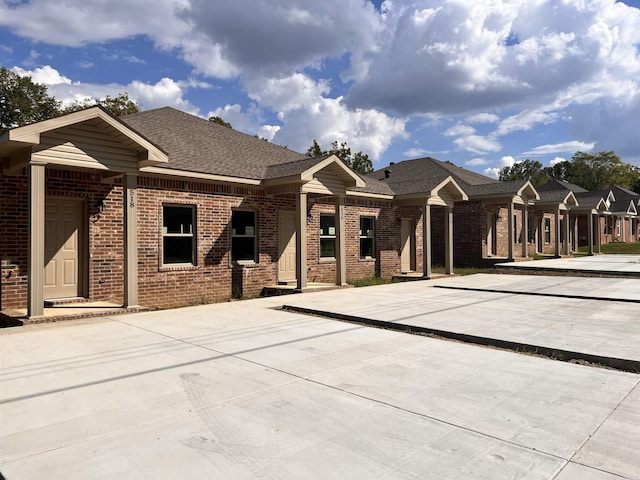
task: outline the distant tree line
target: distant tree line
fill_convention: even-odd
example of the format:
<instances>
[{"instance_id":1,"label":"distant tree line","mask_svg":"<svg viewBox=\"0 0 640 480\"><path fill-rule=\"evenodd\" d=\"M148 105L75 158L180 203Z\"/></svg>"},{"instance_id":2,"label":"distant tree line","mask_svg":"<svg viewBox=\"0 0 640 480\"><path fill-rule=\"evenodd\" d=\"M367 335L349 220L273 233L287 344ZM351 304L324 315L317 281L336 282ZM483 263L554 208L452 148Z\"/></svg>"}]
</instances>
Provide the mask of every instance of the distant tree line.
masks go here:
<instances>
[{"instance_id":1,"label":"distant tree line","mask_svg":"<svg viewBox=\"0 0 640 480\"><path fill-rule=\"evenodd\" d=\"M607 189L613 185L617 185L640 193L640 168L634 165L623 162L613 151L606 151L594 153L587 153L578 151L568 160L560 162L545 168L540 161L528 159L503 168L499 173L499 181L530 180L534 186L542 185L553 179L569 182L590 191Z\"/></svg>"}]
</instances>

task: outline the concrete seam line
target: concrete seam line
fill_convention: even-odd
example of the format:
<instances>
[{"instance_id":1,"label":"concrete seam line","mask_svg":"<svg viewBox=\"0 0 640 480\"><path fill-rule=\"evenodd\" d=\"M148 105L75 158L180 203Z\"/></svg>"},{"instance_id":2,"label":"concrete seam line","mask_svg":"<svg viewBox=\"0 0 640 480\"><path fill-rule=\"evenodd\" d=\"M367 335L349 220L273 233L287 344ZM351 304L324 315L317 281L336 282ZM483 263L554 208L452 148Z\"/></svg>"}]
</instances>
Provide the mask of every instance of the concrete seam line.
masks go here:
<instances>
[{"instance_id":1,"label":"concrete seam line","mask_svg":"<svg viewBox=\"0 0 640 480\"><path fill-rule=\"evenodd\" d=\"M592 465L581 463L583 462L577 462L573 460L586 444L600 429L604 424L619 408L626 399L637 389L640 384L640 379L635 384L623 397L615 406L599 423L595 428L592 433L589 434L577 448L576 450L567 462L551 480L555 479L564 469L568 464L572 463L613 475L619 475L617 473L601 469ZM620 477L624 479L629 477Z\"/></svg>"},{"instance_id":2,"label":"concrete seam line","mask_svg":"<svg viewBox=\"0 0 640 480\"><path fill-rule=\"evenodd\" d=\"M541 296L549 297L566 298L584 300L592 300L612 302L637 303L640 303L640 299L612 298L587 296L585 295L563 294L536 292L511 291L507 290L486 288L469 287L465 287L442 285L433 285L433 288L468 291L509 294L518 295Z\"/></svg>"},{"instance_id":3,"label":"concrete seam line","mask_svg":"<svg viewBox=\"0 0 640 480\"><path fill-rule=\"evenodd\" d=\"M617 370L638 374L640 373L640 361L589 354L585 353L535 345L520 342L504 340L424 327L415 326L336 313L295 306L283 305L284 310L308 314L356 324L365 325L418 335L427 335L477 345L493 347L518 353L536 354L554 360L568 362L575 360L581 360L587 362L593 366L602 365Z\"/></svg>"}]
</instances>

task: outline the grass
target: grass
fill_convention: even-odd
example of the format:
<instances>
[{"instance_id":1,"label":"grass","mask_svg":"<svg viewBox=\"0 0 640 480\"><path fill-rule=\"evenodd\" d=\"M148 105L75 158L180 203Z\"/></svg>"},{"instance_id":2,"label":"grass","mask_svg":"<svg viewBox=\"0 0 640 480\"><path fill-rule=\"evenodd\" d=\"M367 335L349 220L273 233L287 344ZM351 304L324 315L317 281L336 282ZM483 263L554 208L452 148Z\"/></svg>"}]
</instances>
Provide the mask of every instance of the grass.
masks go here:
<instances>
[{"instance_id":1,"label":"grass","mask_svg":"<svg viewBox=\"0 0 640 480\"><path fill-rule=\"evenodd\" d=\"M613 242L615 243L603 244L601 246L601 254L640 254L640 242L625 243L619 242ZM588 246L579 247L578 252L586 254L588 250Z\"/></svg>"}]
</instances>

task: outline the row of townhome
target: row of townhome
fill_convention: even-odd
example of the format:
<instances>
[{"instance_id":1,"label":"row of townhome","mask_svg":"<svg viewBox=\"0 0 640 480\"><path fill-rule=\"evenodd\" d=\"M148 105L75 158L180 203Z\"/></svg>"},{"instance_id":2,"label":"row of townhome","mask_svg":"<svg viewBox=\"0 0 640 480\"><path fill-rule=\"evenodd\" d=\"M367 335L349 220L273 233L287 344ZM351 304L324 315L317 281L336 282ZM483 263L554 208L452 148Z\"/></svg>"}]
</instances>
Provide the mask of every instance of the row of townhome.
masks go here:
<instances>
[{"instance_id":1,"label":"row of townhome","mask_svg":"<svg viewBox=\"0 0 640 480\"><path fill-rule=\"evenodd\" d=\"M591 193L560 181L536 188L529 182L501 182L431 158L401 161L363 177L352 171L335 156L310 157L171 108L162 108L116 118L98 106L53 119L13 129L0 135L0 310L12 314L22 310L29 319L42 316L46 302L81 301L110 301L129 307L166 308L227 300L233 297L259 295L266 286L291 285L303 291L314 283L346 284L350 280L377 275L384 278L403 275L431 276L432 266L443 266L449 274L455 265L483 266L536 253L562 255L588 243L591 254L604 242L638 240L637 194L621 189Z\"/></svg>"}]
</instances>

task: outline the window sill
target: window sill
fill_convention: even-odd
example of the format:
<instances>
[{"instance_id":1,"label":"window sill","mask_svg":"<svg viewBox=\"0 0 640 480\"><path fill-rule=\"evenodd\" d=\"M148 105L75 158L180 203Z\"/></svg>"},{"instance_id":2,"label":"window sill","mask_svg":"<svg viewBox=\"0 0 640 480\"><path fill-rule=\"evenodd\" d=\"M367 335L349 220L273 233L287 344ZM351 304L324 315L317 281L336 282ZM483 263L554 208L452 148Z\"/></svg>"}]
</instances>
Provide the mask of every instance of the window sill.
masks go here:
<instances>
[{"instance_id":1,"label":"window sill","mask_svg":"<svg viewBox=\"0 0 640 480\"><path fill-rule=\"evenodd\" d=\"M164 264L159 266L159 271L163 272L184 271L194 270L198 267L197 266L193 264Z\"/></svg>"},{"instance_id":2,"label":"window sill","mask_svg":"<svg viewBox=\"0 0 640 480\"><path fill-rule=\"evenodd\" d=\"M374 257L360 257L359 260L361 262L375 262L376 260L376 258Z\"/></svg>"},{"instance_id":3,"label":"window sill","mask_svg":"<svg viewBox=\"0 0 640 480\"><path fill-rule=\"evenodd\" d=\"M320 263L334 263L336 262L336 258L334 257L320 257L319 262Z\"/></svg>"},{"instance_id":4,"label":"window sill","mask_svg":"<svg viewBox=\"0 0 640 480\"><path fill-rule=\"evenodd\" d=\"M232 261L231 264L231 268L238 267L240 267L253 268L258 266L258 263L253 260L242 260L238 261Z\"/></svg>"}]
</instances>

